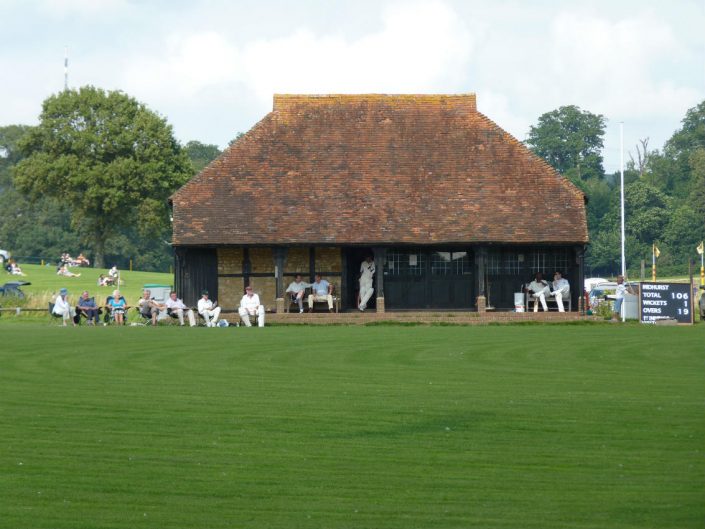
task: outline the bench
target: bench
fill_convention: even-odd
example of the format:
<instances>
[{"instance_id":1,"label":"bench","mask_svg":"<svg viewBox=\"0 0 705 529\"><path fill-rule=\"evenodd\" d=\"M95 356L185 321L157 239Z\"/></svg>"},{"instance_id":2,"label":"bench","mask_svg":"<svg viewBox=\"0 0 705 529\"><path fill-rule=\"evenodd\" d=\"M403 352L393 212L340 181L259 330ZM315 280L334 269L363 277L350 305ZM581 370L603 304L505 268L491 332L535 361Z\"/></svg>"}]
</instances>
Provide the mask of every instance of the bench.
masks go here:
<instances>
[{"instance_id":1,"label":"bench","mask_svg":"<svg viewBox=\"0 0 705 529\"><path fill-rule=\"evenodd\" d=\"M296 311L298 311L298 304L294 301L292 299L291 293L285 291L284 296L285 301L284 306L285 313L289 313L292 308ZM337 289L337 285L330 283L333 287L331 295L332 295L333 307L334 312L339 313L340 298L336 293ZM303 300L304 310L308 311L308 300L309 296L312 292L310 287L307 287L304 292ZM313 305L315 310L316 306L322 304L327 308L327 300L315 300Z\"/></svg>"},{"instance_id":2,"label":"bench","mask_svg":"<svg viewBox=\"0 0 705 529\"><path fill-rule=\"evenodd\" d=\"M540 307L540 301L525 289L525 305L527 313L528 312L534 309L530 304L532 302L539 303ZM562 297L565 311L572 312L572 299L570 291L564 293ZM557 312L558 309L556 297L552 295L546 295L545 299L550 312L552 304Z\"/></svg>"}]
</instances>

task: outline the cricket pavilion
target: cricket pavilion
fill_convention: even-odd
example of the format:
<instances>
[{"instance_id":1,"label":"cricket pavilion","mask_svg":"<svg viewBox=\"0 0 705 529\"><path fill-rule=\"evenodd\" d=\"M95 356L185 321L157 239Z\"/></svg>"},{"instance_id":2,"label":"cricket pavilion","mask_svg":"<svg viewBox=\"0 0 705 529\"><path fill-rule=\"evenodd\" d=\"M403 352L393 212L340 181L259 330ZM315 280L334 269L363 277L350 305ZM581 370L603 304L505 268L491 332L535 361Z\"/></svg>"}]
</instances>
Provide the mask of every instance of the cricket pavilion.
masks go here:
<instances>
[{"instance_id":1,"label":"cricket pavilion","mask_svg":"<svg viewBox=\"0 0 705 529\"><path fill-rule=\"evenodd\" d=\"M273 110L171 197L176 288L187 304L194 304L203 288L224 307L236 307L246 285L251 284L268 310L282 310L284 289L297 273L309 281L318 273L334 285L342 310L356 308L360 264L368 254L374 257L376 269L372 309L378 312L410 310L512 310L515 302L514 294L538 271L549 277L558 269L570 281L573 311L578 307L583 281L583 256L588 240L585 194L477 109L475 94L456 95L275 95Z\"/></svg>"}]
</instances>

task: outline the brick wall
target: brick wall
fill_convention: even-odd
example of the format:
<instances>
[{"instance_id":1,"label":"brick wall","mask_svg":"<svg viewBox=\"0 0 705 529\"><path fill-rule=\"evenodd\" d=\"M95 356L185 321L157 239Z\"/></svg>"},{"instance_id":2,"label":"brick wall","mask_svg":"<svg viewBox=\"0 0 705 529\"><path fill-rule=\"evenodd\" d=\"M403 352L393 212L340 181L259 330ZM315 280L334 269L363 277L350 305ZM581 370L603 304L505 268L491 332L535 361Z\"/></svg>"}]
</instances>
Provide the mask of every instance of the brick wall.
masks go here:
<instances>
[{"instance_id":1,"label":"brick wall","mask_svg":"<svg viewBox=\"0 0 705 529\"><path fill-rule=\"evenodd\" d=\"M243 277L220 277L218 283L218 301L220 306L226 309L230 309L239 307L240 300L244 292L243 285Z\"/></svg>"},{"instance_id":2,"label":"brick wall","mask_svg":"<svg viewBox=\"0 0 705 529\"><path fill-rule=\"evenodd\" d=\"M309 268L309 247L295 247L288 250L285 269L285 274L300 273L306 279L308 278Z\"/></svg>"},{"instance_id":3,"label":"brick wall","mask_svg":"<svg viewBox=\"0 0 705 529\"><path fill-rule=\"evenodd\" d=\"M249 256L251 264L251 273L269 273L274 274L274 269L275 265L273 257L273 252L271 248L249 248Z\"/></svg>"},{"instance_id":4,"label":"brick wall","mask_svg":"<svg viewBox=\"0 0 705 529\"><path fill-rule=\"evenodd\" d=\"M342 264L341 249L336 247L315 248L315 266L316 272L320 271L327 272L342 272Z\"/></svg>"},{"instance_id":5,"label":"brick wall","mask_svg":"<svg viewBox=\"0 0 705 529\"><path fill-rule=\"evenodd\" d=\"M268 311L274 310L276 306L276 283L274 277L251 277L250 282L255 293L259 295L261 304L265 306L265 310Z\"/></svg>"},{"instance_id":6,"label":"brick wall","mask_svg":"<svg viewBox=\"0 0 705 529\"><path fill-rule=\"evenodd\" d=\"M218 268L218 274L229 274L242 273L243 253L243 248L220 248L217 250Z\"/></svg>"}]
</instances>

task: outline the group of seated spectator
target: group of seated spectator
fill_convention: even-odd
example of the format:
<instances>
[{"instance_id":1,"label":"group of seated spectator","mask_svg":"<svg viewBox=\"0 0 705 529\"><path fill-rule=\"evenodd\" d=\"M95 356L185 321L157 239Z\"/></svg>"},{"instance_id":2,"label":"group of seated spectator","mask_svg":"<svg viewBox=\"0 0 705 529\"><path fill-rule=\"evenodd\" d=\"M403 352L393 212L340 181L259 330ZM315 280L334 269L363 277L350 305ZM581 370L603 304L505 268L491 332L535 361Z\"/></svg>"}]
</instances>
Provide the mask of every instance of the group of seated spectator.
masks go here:
<instances>
[{"instance_id":1,"label":"group of seated spectator","mask_svg":"<svg viewBox=\"0 0 705 529\"><path fill-rule=\"evenodd\" d=\"M98 286L115 286L119 279L119 272L116 265L112 265L114 266L109 270L107 274L100 274L97 282Z\"/></svg>"},{"instance_id":2,"label":"group of seated spectator","mask_svg":"<svg viewBox=\"0 0 705 529\"><path fill-rule=\"evenodd\" d=\"M10 258L5 266L7 272L13 275L22 276L26 276L26 274L22 271L20 267L14 259Z\"/></svg>"},{"instance_id":3,"label":"group of seated spectator","mask_svg":"<svg viewBox=\"0 0 705 529\"><path fill-rule=\"evenodd\" d=\"M309 312L313 312L314 303L320 301L324 301L328 303L329 312L333 312L333 286L319 274L316 274L314 283L307 283L303 281L301 274L297 274L294 281L288 286L285 292L289 294L291 302L298 305L300 313L304 313L303 302L304 295L307 288L311 288L312 290L307 299Z\"/></svg>"},{"instance_id":4,"label":"group of seated spectator","mask_svg":"<svg viewBox=\"0 0 705 529\"><path fill-rule=\"evenodd\" d=\"M61 253L61 255L58 267L64 266L69 267L86 267L90 266L90 261L85 257L83 253L80 253L78 257L74 258L67 252Z\"/></svg>"},{"instance_id":5,"label":"group of seated spectator","mask_svg":"<svg viewBox=\"0 0 705 529\"><path fill-rule=\"evenodd\" d=\"M170 292L169 298L161 303L152 296L150 289L144 289L136 307L142 317L156 326L161 313L178 320L180 325L185 326L185 316L192 328L197 325L195 312L199 314L207 327L219 327L221 309L216 302L209 299L209 291L203 290L195 311L185 305L175 291ZM87 291L83 291L75 306L68 301L68 289L62 288L55 300L52 309L54 315L62 318L64 327L71 321L75 327L84 316L89 325L97 325L104 310L107 311L106 321L111 320L117 325L124 325L126 321L126 313L132 306L128 305L126 300L116 288L103 305L98 305ZM246 327L252 326L252 319L256 319L257 325L263 328L265 324L265 311L257 294L248 285L241 300L238 312L241 320Z\"/></svg>"},{"instance_id":6,"label":"group of seated spectator","mask_svg":"<svg viewBox=\"0 0 705 529\"><path fill-rule=\"evenodd\" d=\"M533 280L524 287L534 302L533 312L538 312L538 303L540 303L544 311L548 311L546 300L547 297L554 297L558 308L558 312L565 312L563 301L564 296L570 292L569 282L563 278L561 272L557 271L554 274L554 280L550 283L543 279L543 273L537 272Z\"/></svg>"}]
</instances>

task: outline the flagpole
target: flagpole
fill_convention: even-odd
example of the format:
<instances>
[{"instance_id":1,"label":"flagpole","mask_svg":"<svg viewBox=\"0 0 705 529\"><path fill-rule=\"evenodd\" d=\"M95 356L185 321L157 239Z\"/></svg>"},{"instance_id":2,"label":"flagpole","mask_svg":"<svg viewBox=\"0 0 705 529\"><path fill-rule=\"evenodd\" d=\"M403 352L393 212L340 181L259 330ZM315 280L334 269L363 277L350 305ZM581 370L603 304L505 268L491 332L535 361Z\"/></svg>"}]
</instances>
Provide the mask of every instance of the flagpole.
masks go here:
<instances>
[{"instance_id":1,"label":"flagpole","mask_svg":"<svg viewBox=\"0 0 705 529\"><path fill-rule=\"evenodd\" d=\"M624 149L623 144L623 122L620 122L620 199L621 221L621 275L626 278L625 242L625 211L624 188L624 158L623 153ZM620 315L623 322L626 320L625 305L623 302L621 306Z\"/></svg>"},{"instance_id":2,"label":"flagpole","mask_svg":"<svg viewBox=\"0 0 705 529\"><path fill-rule=\"evenodd\" d=\"M624 187L624 177L623 134L623 122L620 122L620 197L621 219L621 275L626 276L625 244L625 210Z\"/></svg>"},{"instance_id":3,"label":"flagpole","mask_svg":"<svg viewBox=\"0 0 705 529\"><path fill-rule=\"evenodd\" d=\"M655 244L652 244L652 281L655 282L656 280L656 266L655 262L656 256L656 249Z\"/></svg>"}]
</instances>

